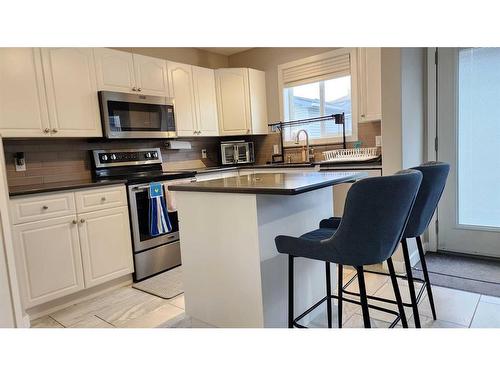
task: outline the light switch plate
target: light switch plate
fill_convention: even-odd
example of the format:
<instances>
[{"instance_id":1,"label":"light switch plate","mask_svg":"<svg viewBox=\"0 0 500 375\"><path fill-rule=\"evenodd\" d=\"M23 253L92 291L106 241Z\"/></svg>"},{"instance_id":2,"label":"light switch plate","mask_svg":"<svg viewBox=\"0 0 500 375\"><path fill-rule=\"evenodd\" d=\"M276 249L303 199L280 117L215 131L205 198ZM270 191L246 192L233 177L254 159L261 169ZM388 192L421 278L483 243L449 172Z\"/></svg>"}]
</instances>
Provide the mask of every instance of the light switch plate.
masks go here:
<instances>
[{"instance_id":1,"label":"light switch plate","mask_svg":"<svg viewBox=\"0 0 500 375\"><path fill-rule=\"evenodd\" d=\"M382 136L376 136L375 139L376 145L377 147L381 147L382 145Z\"/></svg>"},{"instance_id":2,"label":"light switch plate","mask_svg":"<svg viewBox=\"0 0 500 375\"><path fill-rule=\"evenodd\" d=\"M207 153L206 149L202 149L201 151L202 157L201 155L202 159L206 159L207 157Z\"/></svg>"}]
</instances>

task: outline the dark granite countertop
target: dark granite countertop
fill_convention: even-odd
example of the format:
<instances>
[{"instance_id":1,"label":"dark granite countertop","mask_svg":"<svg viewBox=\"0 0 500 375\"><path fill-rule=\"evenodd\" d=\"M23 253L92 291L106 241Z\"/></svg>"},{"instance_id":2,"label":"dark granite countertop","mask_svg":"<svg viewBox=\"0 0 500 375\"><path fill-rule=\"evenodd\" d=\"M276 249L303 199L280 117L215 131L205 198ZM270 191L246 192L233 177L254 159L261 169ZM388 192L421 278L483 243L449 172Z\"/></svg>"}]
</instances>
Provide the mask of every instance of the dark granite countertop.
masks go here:
<instances>
[{"instance_id":1,"label":"dark granite countertop","mask_svg":"<svg viewBox=\"0 0 500 375\"><path fill-rule=\"evenodd\" d=\"M353 181L365 175L364 173L350 172L308 172L286 173L274 172L276 173L257 173L245 176L223 178L186 184L173 185L169 189L173 191L182 191L205 192L258 194L294 195L330 186L349 181Z\"/></svg>"},{"instance_id":2,"label":"dark granite countertop","mask_svg":"<svg viewBox=\"0 0 500 375\"><path fill-rule=\"evenodd\" d=\"M127 180L101 180L97 181L90 179L80 180L59 182L40 184L30 185L11 187L9 189L9 196L12 197L24 195L51 192L84 188L97 187L105 186L110 185L123 184L127 182Z\"/></svg>"}]
</instances>

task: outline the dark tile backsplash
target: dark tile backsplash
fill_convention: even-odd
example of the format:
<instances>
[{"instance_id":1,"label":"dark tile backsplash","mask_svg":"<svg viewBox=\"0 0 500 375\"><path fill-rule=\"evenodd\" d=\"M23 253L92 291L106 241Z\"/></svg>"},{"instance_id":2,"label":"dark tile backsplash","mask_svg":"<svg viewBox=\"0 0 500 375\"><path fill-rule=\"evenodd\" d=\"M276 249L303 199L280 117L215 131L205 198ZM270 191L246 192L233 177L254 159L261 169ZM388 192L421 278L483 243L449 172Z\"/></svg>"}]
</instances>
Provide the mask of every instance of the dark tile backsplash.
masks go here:
<instances>
[{"instance_id":1,"label":"dark tile backsplash","mask_svg":"<svg viewBox=\"0 0 500 375\"><path fill-rule=\"evenodd\" d=\"M228 137L185 138L181 140L191 141L192 150L170 150L165 147L166 140L115 140L109 141L101 139L4 139L4 145L7 170L8 186L15 186L84 179L90 178L92 168L90 150L101 149L121 149L147 147L161 147L163 161L167 163L202 160L206 166L215 166L219 164L220 141L245 139L254 141L256 164L264 164L271 161L274 144L279 144L279 134L271 134L266 136ZM359 124L358 132L359 140L363 142L363 147L375 147L375 136L380 134L380 122ZM23 172L15 172L14 157L15 152L25 152L27 170ZM314 146L316 156L316 160L321 160L321 152L340 146ZM292 161L300 161L300 148L296 149L287 149L285 155L292 155ZM207 159L201 159L201 149L207 149Z\"/></svg>"}]
</instances>

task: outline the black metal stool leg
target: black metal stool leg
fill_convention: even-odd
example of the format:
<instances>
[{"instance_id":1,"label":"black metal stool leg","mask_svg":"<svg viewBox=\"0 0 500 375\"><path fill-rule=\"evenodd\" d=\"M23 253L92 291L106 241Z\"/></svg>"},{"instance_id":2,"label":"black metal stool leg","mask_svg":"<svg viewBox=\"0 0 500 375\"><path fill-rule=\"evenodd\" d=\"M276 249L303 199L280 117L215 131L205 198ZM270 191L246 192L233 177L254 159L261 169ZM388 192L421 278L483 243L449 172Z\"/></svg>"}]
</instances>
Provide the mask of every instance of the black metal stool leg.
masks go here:
<instances>
[{"instance_id":1,"label":"black metal stool leg","mask_svg":"<svg viewBox=\"0 0 500 375\"><path fill-rule=\"evenodd\" d=\"M417 244L424 277L426 284L427 293L434 321L435 319L436 321L436 314L431 285L428 273L425 257L421 240L420 236L417 236L416 239Z\"/></svg>"},{"instance_id":2,"label":"black metal stool leg","mask_svg":"<svg viewBox=\"0 0 500 375\"><path fill-rule=\"evenodd\" d=\"M388 267L393 288L400 315L400 317L403 328L408 328L408 326L405 312L401 296L393 263L391 258L388 258L387 261Z\"/></svg>"},{"instance_id":3,"label":"black metal stool leg","mask_svg":"<svg viewBox=\"0 0 500 375\"><path fill-rule=\"evenodd\" d=\"M343 265L339 264L338 267L338 327L342 329L342 314L343 302L342 298L343 286Z\"/></svg>"},{"instance_id":4,"label":"black metal stool leg","mask_svg":"<svg viewBox=\"0 0 500 375\"><path fill-rule=\"evenodd\" d=\"M410 298L412 306L415 324L415 328L421 328L419 315L417 302L412 273L411 266L408 249L406 238L401 241L405 265L408 283L410 295Z\"/></svg>"},{"instance_id":5,"label":"black metal stool leg","mask_svg":"<svg viewBox=\"0 0 500 375\"><path fill-rule=\"evenodd\" d=\"M325 262L326 283L327 301L326 299L327 305L327 312L328 328L332 328L332 304L330 296L332 295L331 290L331 279L330 264L329 262Z\"/></svg>"},{"instance_id":6,"label":"black metal stool leg","mask_svg":"<svg viewBox=\"0 0 500 375\"><path fill-rule=\"evenodd\" d=\"M356 267L358 278L360 297L360 301L362 306L362 310L364 323L364 327L367 328L371 328L371 326L369 314L368 301L366 292L366 288L364 276L363 267L362 266L358 266Z\"/></svg>"},{"instance_id":7,"label":"black metal stool leg","mask_svg":"<svg viewBox=\"0 0 500 375\"><path fill-rule=\"evenodd\" d=\"M288 328L293 328L294 312L294 257L291 255L289 255L288 260Z\"/></svg>"}]
</instances>

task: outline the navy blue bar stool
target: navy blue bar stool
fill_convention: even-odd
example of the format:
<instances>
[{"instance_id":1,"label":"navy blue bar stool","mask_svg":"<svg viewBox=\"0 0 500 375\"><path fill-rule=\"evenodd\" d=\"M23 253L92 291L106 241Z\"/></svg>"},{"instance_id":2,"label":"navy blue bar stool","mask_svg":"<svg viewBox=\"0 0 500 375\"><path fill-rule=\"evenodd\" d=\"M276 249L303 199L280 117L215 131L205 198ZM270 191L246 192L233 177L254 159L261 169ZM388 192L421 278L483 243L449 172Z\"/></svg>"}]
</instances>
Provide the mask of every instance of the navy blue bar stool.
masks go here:
<instances>
[{"instance_id":1,"label":"navy blue bar stool","mask_svg":"<svg viewBox=\"0 0 500 375\"><path fill-rule=\"evenodd\" d=\"M411 303L403 303L403 305L412 308L416 329L421 327L418 309L418 304L425 288L429 299L430 305L434 321L436 318L436 314L431 285L429 277L421 239L421 235L425 232L436 209L446 184L447 177L449 173L449 164L440 162L428 162L411 169L416 170L421 172L423 177L417 196L401 241L406 273L406 276L397 276L408 281ZM415 238L417 244L424 280L414 278L412 272L408 249L407 239ZM320 227L322 231L330 230L335 231L339 226L342 219L337 217L320 221ZM415 289L414 280L421 281L423 284L418 296ZM369 298L391 303L396 303L398 302L369 296ZM354 278L343 287L343 291L349 294L358 295L344 290ZM365 270L365 272L370 272L387 275L386 273Z\"/></svg>"},{"instance_id":2,"label":"navy blue bar stool","mask_svg":"<svg viewBox=\"0 0 500 375\"><path fill-rule=\"evenodd\" d=\"M288 292L288 328L303 327L298 321L324 302L327 301L328 327L332 327L331 316L331 298L339 299L339 305L344 301L359 304L362 308L364 324L366 328L370 328L369 307L394 314L398 316L392 326L400 319L404 327L408 327L391 257L402 237L422 179L420 171L406 170L391 176L369 178L361 180L353 184L347 195L344 215L337 229L321 228L305 234L298 238L289 236L278 236L274 239L279 253L288 254ZM294 300L294 276L294 260L297 256L326 262L326 296L297 317L294 316L293 306ZM392 283L398 306L398 312L368 304L363 268L366 265L376 264L388 261ZM343 265L354 266L358 275L360 302L351 300L339 295L332 295L330 281L330 263L337 263L341 271ZM339 270L339 290L342 290L342 278ZM339 315L339 322L343 319Z\"/></svg>"}]
</instances>

